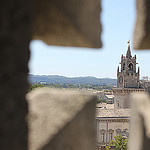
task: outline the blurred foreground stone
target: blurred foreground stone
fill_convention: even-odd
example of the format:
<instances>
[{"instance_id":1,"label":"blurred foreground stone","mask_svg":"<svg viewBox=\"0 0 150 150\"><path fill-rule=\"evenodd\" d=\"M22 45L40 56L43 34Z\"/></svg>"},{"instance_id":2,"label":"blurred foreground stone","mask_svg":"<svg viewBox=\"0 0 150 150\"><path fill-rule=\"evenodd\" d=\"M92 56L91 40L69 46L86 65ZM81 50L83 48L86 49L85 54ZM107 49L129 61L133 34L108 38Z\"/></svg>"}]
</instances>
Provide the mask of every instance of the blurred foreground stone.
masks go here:
<instances>
[{"instance_id":1,"label":"blurred foreground stone","mask_svg":"<svg viewBox=\"0 0 150 150\"><path fill-rule=\"evenodd\" d=\"M27 123L25 119L28 112L28 106L25 97L26 92L28 89L28 83L27 79L28 73L28 63L30 52L29 53L30 34L31 36L30 30L32 18L32 0L16 0L12 1L6 0L1 3L0 8L0 67L0 150L27 150L27 138L28 132Z\"/></svg>"},{"instance_id":2,"label":"blurred foreground stone","mask_svg":"<svg viewBox=\"0 0 150 150\"><path fill-rule=\"evenodd\" d=\"M100 48L102 44L100 38L101 34L101 30L100 15L101 9L100 0L62 0L46 0L42 1L40 0L36 0L35 10L32 29L33 37L33 39L39 39L50 45L67 46L92 47L90 48Z\"/></svg>"},{"instance_id":3,"label":"blurred foreground stone","mask_svg":"<svg viewBox=\"0 0 150 150\"><path fill-rule=\"evenodd\" d=\"M129 149L130 150L149 150L150 148L150 98L148 94L146 93L134 93L136 94L132 94L131 99L131 106L132 112L131 116L130 131Z\"/></svg>"},{"instance_id":4,"label":"blurred foreground stone","mask_svg":"<svg viewBox=\"0 0 150 150\"><path fill-rule=\"evenodd\" d=\"M134 48L137 49L150 49L150 1L148 0L136 0L137 4L136 3L137 7L136 10L137 12L136 17L137 15L136 22L134 33Z\"/></svg>"},{"instance_id":5,"label":"blurred foreground stone","mask_svg":"<svg viewBox=\"0 0 150 150\"><path fill-rule=\"evenodd\" d=\"M27 146L28 128L26 120L26 117L28 113L28 105L25 96L28 89L28 63L30 56L29 46L31 39L40 39L51 45L68 46L94 47L98 48L101 47L100 34L101 34L100 13L100 1L94 0L63 0L65 1L57 0L12 0L6 0L1 2L0 9L0 30L1 28L0 37L0 51L1 49L0 58L0 126L0 150L26 150L29 148ZM42 124L46 124L44 120Z\"/></svg>"},{"instance_id":6,"label":"blurred foreground stone","mask_svg":"<svg viewBox=\"0 0 150 150\"><path fill-rule=\"evenodd\" d=\"M29 127L29 150L87 150L96 150L96 137L95 118L96 96L89 93L82 92L69 90L63 90L44 88L42 89L38 89L28 94L27 97L29 105L28 125Z\"/></svg>"}]
</instances>

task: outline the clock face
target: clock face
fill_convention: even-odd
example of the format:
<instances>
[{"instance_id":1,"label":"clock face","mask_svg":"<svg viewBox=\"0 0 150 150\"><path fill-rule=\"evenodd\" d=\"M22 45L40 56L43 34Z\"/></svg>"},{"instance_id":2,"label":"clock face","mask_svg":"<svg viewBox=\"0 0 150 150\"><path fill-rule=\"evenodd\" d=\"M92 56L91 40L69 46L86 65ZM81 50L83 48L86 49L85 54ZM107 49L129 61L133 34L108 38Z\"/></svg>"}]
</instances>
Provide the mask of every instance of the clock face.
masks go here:
<instances>
[{"instance_id":1,"label":"clock face","mask_svg":"<svg viewBox=\"0 0 150 150\"><path fill-rule=\"evenodd\" d=\"M123 81L123 77L121 75L119 78L119 83L122 83Z\"/></svg>"}]
</instances>

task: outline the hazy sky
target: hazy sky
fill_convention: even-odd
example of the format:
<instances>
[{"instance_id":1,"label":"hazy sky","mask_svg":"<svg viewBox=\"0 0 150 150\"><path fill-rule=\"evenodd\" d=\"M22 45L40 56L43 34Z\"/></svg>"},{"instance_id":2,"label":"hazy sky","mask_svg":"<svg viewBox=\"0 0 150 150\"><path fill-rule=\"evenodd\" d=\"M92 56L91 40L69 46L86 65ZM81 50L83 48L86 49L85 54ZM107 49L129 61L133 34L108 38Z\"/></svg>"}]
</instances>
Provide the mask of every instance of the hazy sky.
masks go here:
<instances>
[{"instance_id":1,"label":"hazy sky","mask_svg":"<svg viewBox=\"0 0 150 150\"><path fill-rule=\"evenodd\" d=\"M139 50L133 51L132 44L133 32L135 21L135 0L102 0L102 9L101 20L103 29L102 33L102 37L103 47L100 49L75 48L69 47L65 47L49 46L41 41L32 41L30 46L31 50L31 57L29 65L30 73L34 74L43 75L61 75L70 77L85 76L93 76L101 78L104 77L116 78L116 71L119 64L121 58L121 54L126 54L127 46L127 42L130 38L131 42L132 55L137 54L137 61L140 68L141 73L141 77L144 76L150 76L150 71L149 67L150 61L150 50L140 51Z\"/></svg>"}]
</instances>

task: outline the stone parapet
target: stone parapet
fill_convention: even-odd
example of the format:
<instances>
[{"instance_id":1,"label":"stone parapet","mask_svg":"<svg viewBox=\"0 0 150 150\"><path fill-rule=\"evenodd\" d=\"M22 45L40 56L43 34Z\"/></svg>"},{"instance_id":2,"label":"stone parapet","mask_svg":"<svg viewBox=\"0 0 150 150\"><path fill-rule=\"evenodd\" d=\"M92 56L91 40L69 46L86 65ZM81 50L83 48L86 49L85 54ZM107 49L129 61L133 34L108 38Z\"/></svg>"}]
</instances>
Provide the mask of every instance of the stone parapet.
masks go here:
<instances>
[{"instance_id":1,"label":"stone parapet","mask_svg":"<svg viewBox=\"0 0 150 150\"><path fill-rule=\"evenodd\" d=\"M134 92L144 92L144 89L142 88L114 88L112 89L115 96L116 95L124 95Z\"/></svg>"}]
</instances>

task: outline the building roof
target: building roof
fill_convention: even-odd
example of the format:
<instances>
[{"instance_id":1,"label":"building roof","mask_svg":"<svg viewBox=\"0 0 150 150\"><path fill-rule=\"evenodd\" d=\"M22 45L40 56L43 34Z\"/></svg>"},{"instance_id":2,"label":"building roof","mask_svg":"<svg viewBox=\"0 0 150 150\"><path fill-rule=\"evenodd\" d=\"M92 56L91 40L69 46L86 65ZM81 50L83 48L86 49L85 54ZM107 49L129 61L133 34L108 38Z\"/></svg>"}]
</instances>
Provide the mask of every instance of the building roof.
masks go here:
<instances>
[{"instance_id":1,"label":"building roof","mask_svg":"<svg viewBox=\"0 0 150 150\"><path fill-rule=\"evenodd\" d=\"M105 95L106 97L110 99L114 98L114 95Z\"/></svg>"},{"instance_id":2,"label":"building roof","mask_svg":"<svg viewBox=\"0 0 150 150\"><path fill-rule=\"evenodd\" d=\"M114 109L100 108L96 108L96 117L130 117L130 111L132 110L128 109Z\"/></svg>"}]
</instances>

